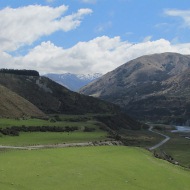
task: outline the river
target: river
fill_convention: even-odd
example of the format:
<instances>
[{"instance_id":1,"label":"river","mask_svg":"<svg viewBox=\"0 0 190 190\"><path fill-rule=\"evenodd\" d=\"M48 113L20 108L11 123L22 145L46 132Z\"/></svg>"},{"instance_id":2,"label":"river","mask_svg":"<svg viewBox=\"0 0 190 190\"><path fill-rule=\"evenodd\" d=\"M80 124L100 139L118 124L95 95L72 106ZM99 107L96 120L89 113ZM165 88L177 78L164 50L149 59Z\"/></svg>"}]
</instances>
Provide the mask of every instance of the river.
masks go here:
<instances>
[{"instance_id":1,"label":"river","mask_svg":"<svg viewBox=\"0 0 190 190\"><path fill-rule=\"evenodd\" d=\"M190 133L190 127L188 126L175 126L176 128L176 130L172 130L171 132L179 132Z\"/></svg>"}]
</instances>

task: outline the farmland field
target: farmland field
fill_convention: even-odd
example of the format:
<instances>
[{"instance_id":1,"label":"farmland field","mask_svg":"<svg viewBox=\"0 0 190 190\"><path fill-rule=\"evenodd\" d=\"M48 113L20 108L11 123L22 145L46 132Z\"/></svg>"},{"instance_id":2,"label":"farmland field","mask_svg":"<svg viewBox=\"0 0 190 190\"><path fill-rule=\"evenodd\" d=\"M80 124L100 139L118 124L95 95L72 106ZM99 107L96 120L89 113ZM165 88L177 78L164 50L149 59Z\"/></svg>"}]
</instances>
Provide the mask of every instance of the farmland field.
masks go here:
<instances>
[{"instance_id":1,"label":"farmland field","mask_svg":"<svg viewBox=\"0 0 190 190\"><path fill-rule=\"evenodd\" d=\"M19 146L38 145L42 145L62 143L84 142L91 141L91 142L95 141L106 140L108 135L108 132L101 130L98 121L94 120L89 116L67 116L63 115L59 117L59 121L55 120L54 119L52 123L53 115L49 120L35 119L8 119L0 118L0 129L10 128L13 126L17 127L24 126L27 130L30 126L37 127L44 127L48 126L53 128L54 126L63 129L71 127L76 127L76 131L64 132L60 132L48 131L44 132L38 131L26 131L28 132L23 131L19 132L19 135L4 135L0 133L0 145ZM89 132L83 132L86 127L93 130Z\"/></svg>"},{"instance_id":2,"label":"farmland field","mask_svg":"<svg viewBox=\"0 0 190 190\"><path fill-rule=\"evenodd\" d=\"M52 190L57 189L62 190L73 190L77 189L86 190L109 190L116 189L123 190L127 189L134 190L140 190L144 189L157 190L163 189L172 190L189 190L190 184L190 176L189 172L178 166L173 165L165 161L154 158L150 153L142 149L122 146L104 146L100 147L85 147L54 149L48 149L20 151L12 151L0 152L0 169L1 173L0 178L0 189L7 190L13 190L17 189L22 190Z\"/></svg>"},{"instance_id":3,"label":"farmland field","mask_svg":"<svg viewBox=\"0 0 190 190\"><path fill-rule=\"evenodd\" d=\"M77 132L72 132L68 133L64 132L63 133L47 132L42 132L22 133L18 136L12 137L14 136L6 136L0 137L0 145L19 146L38 145L44 145L62 143L67 143L80 142L84 142L91 141L89 142L103 140L107 139L107 133L102 131L92 132L87 133L80 131L75 131Z\"/></svg>"}]
</instances>

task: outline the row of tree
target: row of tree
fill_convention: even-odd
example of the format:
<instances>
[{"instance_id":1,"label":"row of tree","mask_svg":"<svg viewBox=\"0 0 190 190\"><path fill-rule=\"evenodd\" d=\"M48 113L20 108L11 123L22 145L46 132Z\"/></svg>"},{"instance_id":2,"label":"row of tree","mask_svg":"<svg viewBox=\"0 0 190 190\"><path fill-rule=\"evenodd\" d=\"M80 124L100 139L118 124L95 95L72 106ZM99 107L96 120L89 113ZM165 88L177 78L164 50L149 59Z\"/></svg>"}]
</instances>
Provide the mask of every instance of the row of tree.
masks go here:
<instances>
[{"instance_id":1,"label":"row of tree","mask_svg":"<svg viewBox=\"0 0 190 190\"><path fill-rule=\"evenodd\" d=\"M35 70L28 70L22 69L24 70L12 69L6 69L2 68L4 69L0 69L0 73L11 74L21 75L30 76L39 76L39 72Z\"/></svg>"},{"instance_id":2,"label":"row of tree","mask_svg":"<svg viewBox=\"0 0 190 190\"><path fill-rule=\"evenodd\" d=\"M19 136L19 132L72 132L78 130L78 127L71 127L67 126L65 127L49 126L11 126L13 127L9 127L2 129L0 129L0 133L2 133L4 135L15 136Z\"/></svg>"}]
</instances>

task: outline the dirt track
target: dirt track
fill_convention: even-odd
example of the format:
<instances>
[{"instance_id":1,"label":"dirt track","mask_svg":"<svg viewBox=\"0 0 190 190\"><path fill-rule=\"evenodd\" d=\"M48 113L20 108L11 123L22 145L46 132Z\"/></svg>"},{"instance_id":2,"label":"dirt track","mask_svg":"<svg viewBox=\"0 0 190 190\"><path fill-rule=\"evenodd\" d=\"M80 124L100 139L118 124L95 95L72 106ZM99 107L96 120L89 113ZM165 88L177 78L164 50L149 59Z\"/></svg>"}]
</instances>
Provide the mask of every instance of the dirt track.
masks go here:
<instances>
[{"instance_id":1,"label":"dirt track","mask_svg":"<svg viewBox=\"0 0 190 190\"><path fill-rule=\"evenodd\" d=\"M59 148L72 147L76 147L93 146L109 146L118 145L122 145L122 142L118 141L102 141L98 142L91 142L75 143L67 143L61 144L47 145L43 145L27 146L6 146L0 145L0 149L12 149L29 150L37 149L52 148Z\"/></svg>"}]
</instances>

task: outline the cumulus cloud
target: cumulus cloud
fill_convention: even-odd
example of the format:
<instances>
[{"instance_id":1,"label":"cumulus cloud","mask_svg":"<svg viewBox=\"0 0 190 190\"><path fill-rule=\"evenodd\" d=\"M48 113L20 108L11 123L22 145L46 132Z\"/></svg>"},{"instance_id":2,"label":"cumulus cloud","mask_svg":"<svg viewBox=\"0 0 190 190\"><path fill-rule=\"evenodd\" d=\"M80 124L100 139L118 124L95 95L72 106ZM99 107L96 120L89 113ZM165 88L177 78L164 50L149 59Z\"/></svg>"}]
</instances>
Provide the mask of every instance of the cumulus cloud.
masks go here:
<instances>
[{"instance_id":1,"label":"cumulus cloud","mask_svg":"<svg viewBox=\"0 0 190 190\"><path fill-rule=\"evenodd\" d=\"M101 36L87 42L80 42L71 48L65 49L56 46L48 40L48 42L44 42L37 46L29 52L26 56L14 58L14 63L19 63L22 68L32 69L36 68L41 74L52 72L57 73L63 73L67 72L76 73L93 73L97 72L104 73L108 72L125 63L128 61L143 55L156 53L171 52L176 52L185 54L189 54L190 50L190 44L181 44L173 45L168 41L164 39L153 41L148 41L140 43L134 44L126 41L122 41L119 37L110 38L106 36Z\"/></svg>"},{"instance_id":2,"label":"cumulus cloud","mask_svg":"<svg viewBox=\"0 0 190 190\"><path fill-rule=\"evenodd\" d=\"M169 10L165 10L165 14L169 16L181 17L179 18L183 19L184 23L184 27L185 26L190 28L190 10L183 10L171 9L167 9Z\"/></svg>"},{"instance_id":3,"label":"cumulus cloud","mask_svg":"<svg viewBox=\"0 0 190 190\"><path fill-rule=\"evenodd\" d=\"M13 51L24 45L29 45L40 38L40 37L49 35L58 30L67 31L72 30L79 26L84 15L92 13L92 9L81 9L77 12L67 16L63 16L69 7L64 5L55 8L47 6L33 5L29 5L31 6L22 7L14 9L8 7L0 10L0 44L1 42L0 51Z\"/></svg>"},{"instance_id":4,"label":"cumulus cloud","mask_svg":"<svg viewBox=\"0 0 190 190\"><path fill-rule=\"evenodd\" d=\"M40 37L49 35L56 31L61 30L66 32L74 29L79 26L83 17L93 12L91 9L80 9L75 13L69 15L65 15L68 7L64 5L55 8L47 6L33 5L15 9L7 7L7 8L0 10L0 66L5 68L30 69L36 69L42 74L53 72L56 73L63 73L67 72L76 73L93 73L97 72L104 73L108 72L125 63L140 56L155 53L172 52L176 52L184 54L189 54L190 50L190 43L180 44L176 41L175 45L170 43L168 40L162 39L151 41L151 36L146 37L143 42L134 44L127 41L122 41L120 37L118 36L111 38L107 36L103 36L95 38L89 41L80 42L70 48L66 49L57 46L50 41L43 42L32 49L24 56L12 56L6 52L8 52L16 50L22 46L31 44L40 38ZM187 26L190 26L190 11L171 10L167 10L166 14L170 16L177 16L182 17ZM82 1L85 2L94 2L96 1L84 0Z\"/></svg>"}]
</instances>

